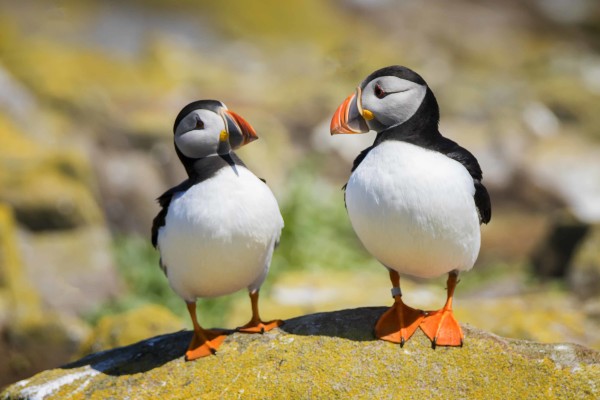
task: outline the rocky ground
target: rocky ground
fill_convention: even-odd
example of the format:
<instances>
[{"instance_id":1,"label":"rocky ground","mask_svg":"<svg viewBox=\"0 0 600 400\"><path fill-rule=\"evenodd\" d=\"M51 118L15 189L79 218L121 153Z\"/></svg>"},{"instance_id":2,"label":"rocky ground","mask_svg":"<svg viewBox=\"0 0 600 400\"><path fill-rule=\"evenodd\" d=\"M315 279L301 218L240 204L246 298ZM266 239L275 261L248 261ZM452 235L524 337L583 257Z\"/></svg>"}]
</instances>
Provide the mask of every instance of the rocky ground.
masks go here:
<instances>
[{"instance_id":1,"label":"rocky ground","mask_svg":"<svg viewBox=\"0 0 600 400\"><path fill-rule=\"evenodd\" d=\"M436 93L442 111L441 132L470 149L479 158L494 205L493 221L483 229L483 247L476 269L462 276L455 305L460 320L504 336L547 342L574 342L600 350L600 114L598 108L600 93L600 9L593 1L455 1L450 9L444 2L330 1L266 1L260 10L248 10L241 1L197 3L70 1L44 3L0 1L0 386L65 363L88 352L120 346L188 326L183 305L171 292L156 265L158 257L148 243L148 229L157 208L154 198L184 177L171 146L171 121L182 106L196 98L219 98L250 121L261 138L240 153L249 166L269 183L278 197L287 226L261 299L265 315L288 318L314 312L390 303L386 272L362 250L347 221L340 187L344 184L353 158L374 137L342 138L328 135L329 118L337 105L373 69L400 62L420 72ZM199 304L203 323L233 327L247 320L248 306L245 293ZM402 281L407 298L419 307L439 307L444 301L444 278L427 282Z\"/></svg>"},{"instance_id":2,"label":"rocky ground","mask_svg":"<svg viewBox=\"0 0 600 400\"><path fill-rule=\"evenodd\" d=\"M169 399L199 398L305 398L326 399L349 398L441 398L449 399L564 398L596 398L600 393L597 383L600 378L600 353L572 344L546 344L503 338L469 326L464 326L466 338L463 348L431 348L431 342L419 330L402 348L395 344L374 340L372 327L385 308L363 308L309 315L289 320L280 328L263 335L232 334L224 343L216 355L186 363L183 356L191 336L189 331L156 337L125 347L94 354L63 367L46 371L9 387L0 395L7 400L34 397L41 399L59 399L67 397L74 399L143 398L149 396Z\"/></svg>"}]
</instances>

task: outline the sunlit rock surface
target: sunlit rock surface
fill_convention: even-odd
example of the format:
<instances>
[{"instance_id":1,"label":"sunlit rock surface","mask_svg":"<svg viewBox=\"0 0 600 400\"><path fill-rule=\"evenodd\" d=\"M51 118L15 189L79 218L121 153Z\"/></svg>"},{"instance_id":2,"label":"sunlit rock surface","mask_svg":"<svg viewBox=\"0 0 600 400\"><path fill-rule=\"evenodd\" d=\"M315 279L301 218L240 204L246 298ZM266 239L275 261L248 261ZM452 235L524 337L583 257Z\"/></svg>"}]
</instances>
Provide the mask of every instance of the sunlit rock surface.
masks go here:
<instances>
[{"instance_id":1,"label":"sunlit rock surface","mask_svg":"<svg viewBox=\"0 0 600 400\"><path fill-rule=\"evenodd\" d=\"M150 398L174 399L191 398L323 398L403 398L486 399L522 398L525 394L533 398L594 398L600 394L597 383L600 378L600 354L580 346L568 344L548 344L506 339L468 326L464 327L466 337L464 347L432 349L430 341L419 330L404 347L373 339L372 327L384 308L364 308L308 315L286 321L283 327L262 335L233 334L224 343L217 355L191 362L184 362L183 355L191 336L189 331L155 337L130 346L94 354L66 366L43 372L29 379L15 383L3 392L2 399L63 399Z\"/></svg>"}]
</instances>

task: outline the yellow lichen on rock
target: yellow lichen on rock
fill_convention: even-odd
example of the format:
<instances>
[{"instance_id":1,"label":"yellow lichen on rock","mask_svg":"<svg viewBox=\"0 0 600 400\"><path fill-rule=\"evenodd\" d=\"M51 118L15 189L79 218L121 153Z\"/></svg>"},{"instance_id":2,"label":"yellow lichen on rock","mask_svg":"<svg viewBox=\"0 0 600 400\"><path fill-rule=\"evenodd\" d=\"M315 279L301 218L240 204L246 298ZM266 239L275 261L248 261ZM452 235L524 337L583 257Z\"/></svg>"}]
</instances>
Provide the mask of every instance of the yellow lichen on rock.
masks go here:
<instances>
[{"instance_id":1,"label":"yellow lichen on rock","mask_svg":"<svg viewBox=\"0 0 600 400\"><path fill-rule=\"evenodd\" d=\"M186 363L183 358L191 333L183 332L152 338L134 345L92 355L62 368L47 371L7 388L3 395L6 400L35 396L46 399L95 399L118 398L206 399L239 398L255 399L310 398L316 399L381 398L505 399L511 398L594 398L600 394L597 383L600 378L600 354L577 345L561 344L543 344L502 338L464 325L466 338L464 348L431 348L430 342L419 330L404 347L375 339L371 330L384 308L363 308L309 315L286 321L283 327L262 335L232 334L225 342L216 355Z\"/></svg>"},{"instance_id":2,"label":"yellow lichen on rock","mask_svg":"<svg viewBox=\"0 0 600 400\"><path fill-rule=\"evenodd\" d=\"M15 123L0 114L0 138L3 144L0 148L0 201L10 204L19 223L33 230L70 228L103 223L103 215L93 194L94 183L90 166L84 155L74 149L49 145L19 130Z\"/></svg>"},{"instance_id":3,"label":"yellow lichen on rock","mask_svg":"<svg viewBox=\"0 0 600 400\"><path fill-rule=\"evenodd\" d=\"M563 293L549 289L540 294L531 294L498 298L480 299L474 302L464 301L454 308L458 319L478 327L484 328L501 336L525 339L548 343L559 341L566 341L593 344L592 338L587 338L586 325L586 315L575 302Z\"/></svg>"},{"instance_id":4,"label":"yellow lichen on rock","mask_svg":"<svg viewBox=\"0 0 600 400\"><path fill-rule=\"evenodd\" d=\"M182 320L166 308L159 305L147 305L136 309L115 315L110 315L102 317L98 322L88 340L82 345L82 349L80 353L85 354L122 346L126 346L153 336L167 333L182 329L184 326Z\"/></svg>"},{"instance_id":5,"label":"yellow lichen on rock","mask_svg":"<svg viewBox=\"0 0 600 400\"><path fill-rule=\"evenodd\" d=\"M24 273L22 260L16 237L16 226L11 209L7 205L0 203L0 300L6 307L0 308L5 318L12 320L13 324L17 321L38 321L41 317L41 306L39 297L27 279Z\"/></svg>"}]
</instances>

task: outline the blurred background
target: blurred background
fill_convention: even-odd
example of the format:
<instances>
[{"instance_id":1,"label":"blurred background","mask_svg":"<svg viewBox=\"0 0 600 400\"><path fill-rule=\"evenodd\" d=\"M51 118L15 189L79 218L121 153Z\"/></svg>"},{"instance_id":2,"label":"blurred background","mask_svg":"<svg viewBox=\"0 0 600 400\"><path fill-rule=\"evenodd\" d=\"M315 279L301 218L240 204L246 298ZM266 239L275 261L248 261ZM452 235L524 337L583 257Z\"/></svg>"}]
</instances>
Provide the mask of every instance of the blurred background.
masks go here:
<instances>
[{"instance_id":1,"label":"blurred background","mask_svg":"<svg viewBox=\"0 0 600 400\"><path fill-rule=\"evenodd\" d=\"M191 327L183 301L173 294L158 266L158 255L149 241L151 221L159 209L154 199L185 176L172 147L172 122L182 106L196 99L215 97L246 118L256 129L261 139L238 153L256 174L266 179L279 201L286 225L260 300L264 318L288 318L313 312L364 306L391 305L387 272L366 253L352 231L344 208L342 186L346 182L353 158L373 141L373 135L329 137L328 126L333 111L367 74L383 66L400 63L418 71L428 82L441 104L441 131L477 155L494 205L491 225L483 227L482 251L474 270L462 275L454 306L459 321L506 336L548 342L575 342L600 350L600 4L592 0L457 0L452 2L405 0L265 0L248 8L245 1L18 1L0 0L0 386L92 352ZM248 321L251 309L244 291L227 297L199 301L199 317L202 325L233 328ZM445 300L445 277L428 281L402 280L406 302L416 307L438 309Z\"/></svg>"}]
</instances>

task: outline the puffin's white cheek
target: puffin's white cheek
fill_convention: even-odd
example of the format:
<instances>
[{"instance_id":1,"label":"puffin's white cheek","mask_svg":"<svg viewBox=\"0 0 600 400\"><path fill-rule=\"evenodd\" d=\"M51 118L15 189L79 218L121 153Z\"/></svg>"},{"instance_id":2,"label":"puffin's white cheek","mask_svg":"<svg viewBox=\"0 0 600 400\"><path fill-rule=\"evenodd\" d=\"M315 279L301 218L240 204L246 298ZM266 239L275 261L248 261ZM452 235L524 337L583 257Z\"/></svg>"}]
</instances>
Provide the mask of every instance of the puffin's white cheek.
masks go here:
<instances>
[{"instance_id":1,"label":"puffin's white cheek","mask_svg":"<svg viewBox=\"0 0 600 400\"><path fill-rule=\"evenodd\" d=\"M378 118L384 125L391 126L403 123L412 117L416 113L424 99L426 92L425 87L419 85L409 90L397 93L393 93L386 97L379 105L379 109Z\"/></svg>"},{"instance_id":2,"label":"puffin's white cheek","mask_svg":"<svg viewBox=\"0 0 600 400\"><path fill-rule=\"evenodd\" d=\"M186 156L192 158L198 158L207 156L215 153L218 145L218 139L213 139L208 135L196 132L189 132L178 136L175 138L175 142L179 150Z\"/></svg>"}]
</instances>

